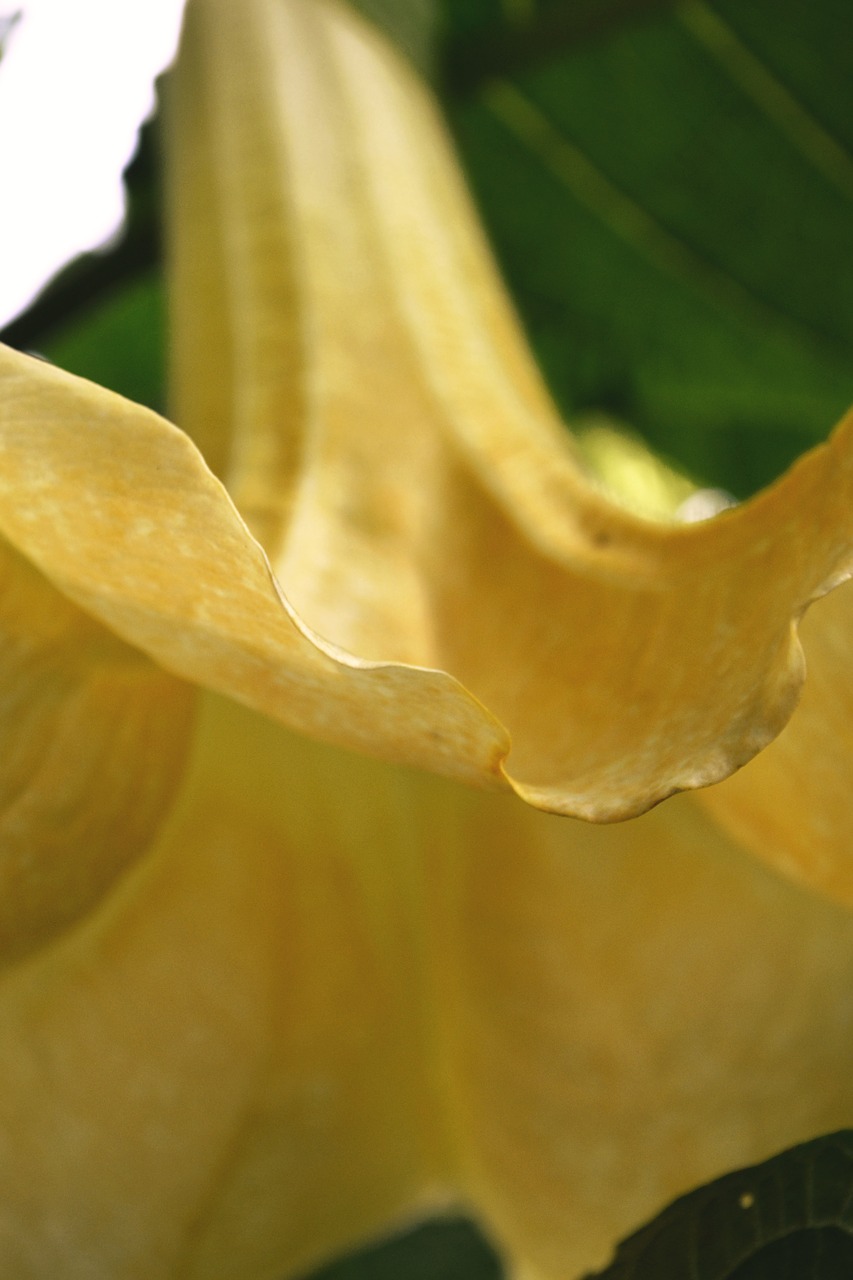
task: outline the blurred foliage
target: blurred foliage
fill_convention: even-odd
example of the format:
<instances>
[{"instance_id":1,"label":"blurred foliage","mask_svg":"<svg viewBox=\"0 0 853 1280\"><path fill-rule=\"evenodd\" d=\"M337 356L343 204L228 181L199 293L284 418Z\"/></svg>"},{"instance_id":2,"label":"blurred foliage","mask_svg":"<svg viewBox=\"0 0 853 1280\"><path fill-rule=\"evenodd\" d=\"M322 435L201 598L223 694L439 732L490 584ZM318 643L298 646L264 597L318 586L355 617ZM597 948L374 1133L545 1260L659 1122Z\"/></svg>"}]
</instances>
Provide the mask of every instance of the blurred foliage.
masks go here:
<instances>
[{"instance_id":1,"label":"blurred foliage","mask_svg":"<svg viewBox=\"0 0 853 1280\"><path fill-rule=\"evenodd\" d=\"M497 1256L472 1224L462 1218L443 1218L424 1224L373 1247L359 1251L312 1274L307 1280L501 1280L503 1272Z\"/></svg>"},{"instance_id":2,"label":"blurred foliage","mask_svg":"<svg viewBox=\"0 0 853 1280\"><path fill-rule=\"evenodd\" d=\"M450 100L449 109L467 168L503 267L553 392L565 413L592 407L609 411L634 425L660 450L700 477L742 495L759 487L824 434L853 399L853 292L848 288L853 251L853 160L853 53L847 5L840 0L716 0L714 8L695 0L632 20L528 63L516 59L511 76L478 84L476 92ZM462 9L491 7L468 0Z\"/></svg>"},{"instance_id":3,"label":"blurred foliage","mask_svg":"<svg viewBox=\"0 0 853 1280\"><path fill-rule=\"evenodd\" d=\"M704 1280L848 1280L853 1274L853 1131L846 1130L801 1144L759 1165L737 1171L675 1201L652 1222L621 1244L611 1267L586 1280L678 1280L688 1277Z\"/></svg>"},{"instance_id":4,"label":"blurred foliage","mask_svg":"<svg viewBox=\"0 0 853 1280\"><path fill-rule=\"evenodd\" d=\"M494 79L511 77L526 69L561 57L585 42L606 39L610 33L645 15L672 7L673 0L521 0L445 0L441 8L443 37L438 48L439 65L437 69L447 100L472 96ZM364 0L356 0L361 8Z\"/></svg>"},{"instance_id":5,"label":"blurred foliage","mask_svg":"<svg viewBox=\"0 0 853 1280\"><path fill-rule=\"evenodd\" d=\"M435 0L353 0L353 5L369 20L381 28L427 79L434 81L439 52L439 25L441 17L440 9Z\"/></svg>"},{"instance_id":6,"label":"blurred foliage","mask_svg":"<svg viewBox=\"0 0 853 1280\"><path fill-rule=\"evenodd\" d=\"M138 274L134 272L130 279L91 302L74 323L53 328L46 334L38 352L61 367L72 370L133 400L144 403L165 414L165 346L166 308L165 289L161 273L153 268Z\"/></svg>"},{"instance_id":7,"label":"blurred foliage","mask_svg":"<svg viewBox=\"0 0 853 1280\"><path fill-rule=\"evenodd\" d=\"M598 409L634 426L657 449L701 480L743 496L764 484L826 433L853 399L853 292L847 283L853 250L853 53L846 0L686 0L367 0L358 6L386 29L440 90L474 191L503 270L552 392L565 416ZM150 130L128 174L131 212L128 235L114 250L75 263L4 337L163 408L162 311L142 277L159 258L155 161ZM109 341L125 351L107 355Z\"/></svg>"}]
</instances>

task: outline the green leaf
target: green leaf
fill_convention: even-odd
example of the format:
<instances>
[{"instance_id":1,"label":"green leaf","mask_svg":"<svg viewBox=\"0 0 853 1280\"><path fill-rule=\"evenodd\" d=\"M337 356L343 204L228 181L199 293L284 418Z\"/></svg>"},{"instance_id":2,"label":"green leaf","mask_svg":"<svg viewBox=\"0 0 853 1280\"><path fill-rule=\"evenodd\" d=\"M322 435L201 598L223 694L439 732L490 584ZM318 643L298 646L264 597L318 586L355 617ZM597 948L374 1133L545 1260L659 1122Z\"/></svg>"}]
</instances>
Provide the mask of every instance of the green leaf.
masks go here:
<instances>
[{"instance_id":1,"label":"green leaf","mask_svg":"<svg viewBox=\"0 0 853 1280\"><path fill-rule=\"evenodd\" d=\"M615 27L591 40L528 59L449 105L470 177L508 280L554 393L566 413L599 407L628 420L660 449L706 480L743 494L768 481L802 450L824 436L853 398L853 294L848 285L853 246L853 73L853 42L843 38L849 15L841 0L716 0L714 7L696 1Z\"/></svg>"},{"instance_id":2,"label":"green leaf","mask_svg":"<svg viewBox=\"0 0 853 1280\"><path fill-rule=\"evenodd\" d=\"M161 413L165 413L165 354L163 338L165 327L165 293L160 272L150 271L132 278L125 284L101 297L72 323L45 336L39 352L62 368L116 391Z\"/></svg>"},{"instance_id":3,"label":"green leaf","mask_svg":"<svg viewBox=\"0 0 853 1280\"><path fill-rule=\"evenodd\" d=\"M314 1273L309 1280L500 1280L504 1274L497 1256L472 1224L465 1219L447 1218L424 1223L410 1231L379 1244L359 1251Z\"/></svg>"},{"instance_id":4,"label":"green leaf","mask_svg":"<svg viewBox=\"0 0 853 1280\"><path fill-rule=\"evenodd\" d=\"M728 1175L675 1201L651 1223L621 1243L612 1266L586 1280L848 1280L853 1273L853 1130L846 1130L801 1144L761 1164Z\"/></svg>"},{"instance_id":5,"label":"green leaf","mask_svg":"<svg viewBox=\"0 0 853 1280\"><path fill-rule=\"evenodd\" d=\"M445 35L444 78L450 97L468 97L494 78L516 75L528 67L553 58L591 39L602 39L625 24L647 13L672 7L674 0L562 0L445 0Z\"/></svg>"},{"instance_id":6,"label":"green leaf","mask_svg":"<svg viewBox=\"0 0 853 1280\"><path fill-rule=\"evenodd\" d=\"M435 0L377 0L353 0L354 7L384 32L410 60L423 76L431 80L435 73L436 48L439 16Z\"/></svg>"}]
</instances>

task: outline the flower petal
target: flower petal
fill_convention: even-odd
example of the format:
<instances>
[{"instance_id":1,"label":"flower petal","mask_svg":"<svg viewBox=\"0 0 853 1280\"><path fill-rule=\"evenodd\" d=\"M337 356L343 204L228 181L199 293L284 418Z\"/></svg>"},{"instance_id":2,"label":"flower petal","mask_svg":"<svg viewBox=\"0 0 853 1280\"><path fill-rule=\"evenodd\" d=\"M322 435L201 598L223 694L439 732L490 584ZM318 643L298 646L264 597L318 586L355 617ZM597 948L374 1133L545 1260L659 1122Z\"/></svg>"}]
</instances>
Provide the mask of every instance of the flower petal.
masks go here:
<instances>
[{"instance_id":1,"label":"flower petal","mask_svg":"<svg viewBox=\"0 0 853 1280\"><path fill-rule=\"evenodd\" d=\"M674 800L630 824L601 828L541 815L500 798L460 793L460 811L445 827L440 808L432 836L435 927L445 942L441 975L452 1114L464 1166L462 1184L510 1252L544 1280L577 1275L605 1262L615 1243L675 1196L717 1175L819 1133L853 1122L850 1031L853 1014L853 921L848 912L773 875L723 836L688 796Z\"/></svg>"},{"instance_id":2,"label":"flower petal","mask_svg":"<svg viewBox=\"0 0 853 1280\"><path fill-rule=\"evenodd\" d=\"M0 957L4 963L40 946L87 912L146 848L171 805L181 779L191 725L193 691L147 661L69 603L10 547L0 542L0 909Z\"/></svg>"},{"instance_id":3,"label":"flower petal","mask_svg":"<svg viewBox=\"0 0 853 1280\"><path fill-rule=\"evenodd\" d=\"M189 442L154 416L13 353L0 353L0 531L73 600L172 672L233 697L315 737L488 785L510 784L532 804L599 820L631 816L676 790L715 782L742 764L779 732L793 708L803 673L794 623L810 600L851 572L853 560L853 419L754 503L689 529L645 523L608 502L586 479L546 397L490 263L432 105L408 72L375 34L332 2L196 0L191 10L176 110L179 158L196 157L173 182L178 286L178 402L268 556L276 574ZM185 247L204 208L201 238L187 261Z\"/></svg>"},{"instance_id":4,"label":"flower petal","mask_svg":"<svg viewBox=\"0 0 853 1280\"><path fill-rule=\"evenodd\" d=\"M701 794L702 804L738 842L781 871L811 885L849 905L853 905L853 857L850 850L853 825L853 694L851 690L851 651L853 647L853 587L849 583L816 604L804 621L802 635L808 670L803 696L791 721L772 745L731 779Z\"/></svg>"},{"instance_id":5,"label":"flower petal","mask_svg":"<svg viewBox=\"0 0 853 1280\"><path fill-rule=\"evenodd\" d=\"M405 772L297 739L252 713L212 698L202 698L193 758L179 802L141 862L83 925L0 979L0 1273L31 1279L102 1277L216 1280L302 1273L319 1259L434 1203L434 1187L444 1176L443 1130L428 1080L430 1053L417 974L422 941L418 934L420 867L410 828L410 781Z\"/></svg>"},{"instance_id":6,"label":"flower petal","mask_svg":"<svg viewBox=\"0 0 853 1280\"><path fill-rule=\"evenodd\" d=\"M217 418L215 451L221 475L269 557L295 611L328 642L363 658L441 668L457 677L509 728L514 749L506 768L516 789L534 803L603 820L635 813L676 789L713 782L741 764L778 732L793 707L802 669L792 624L810 599L851 570L853 422L762 499L720 520L678 530L641 522L608 503L587 481L544 391L497 279L434 108L413 77L375 33L334 2L194 0L178 74L171 220L178 285L176 386L179 418L205 448L213 444L202 397L205 362L231 370L230 433ZM231 328L191 299L214 291L227 299ZM199 210L204 210L204 253L197 236Z\"/></svg>"},{"instance_id":7,"label":"flower petal","mask_svg":"<svg viewBox=\"0 0 853 1280\"><path fill-rule=\"evenodd\" d=\"M189 438L153 413L38 361L0 346L0 532L74 602L173 673L222 692L317 737L442 770L473 781L498 783L500 762L508 747L505 731L453 678L442 673L369 663L337 652L312 635L285 604L263 553Z\"/></svg>"}]
</instances>

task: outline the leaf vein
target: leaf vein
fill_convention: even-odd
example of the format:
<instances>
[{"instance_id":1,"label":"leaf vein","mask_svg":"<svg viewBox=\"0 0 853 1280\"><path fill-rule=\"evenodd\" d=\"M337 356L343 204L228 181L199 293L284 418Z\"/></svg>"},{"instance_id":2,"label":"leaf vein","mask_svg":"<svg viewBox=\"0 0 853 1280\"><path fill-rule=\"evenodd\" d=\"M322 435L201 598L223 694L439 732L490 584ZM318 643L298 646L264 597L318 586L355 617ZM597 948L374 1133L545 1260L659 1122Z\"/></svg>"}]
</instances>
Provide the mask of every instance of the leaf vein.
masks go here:
<instances>
[{"instance_id":1,"label":"leaf vein","mask_svg":"<svg viewBox=\"0 0 853 1280\"><path fill-rule=\"evenodd\" d=\"M853 157L811 114L785 85L704 0L689 0L675 11L676 20L706 51L765 116L774 123L793 148L847 198L853 200Z\"/></svg>"},{"instance_id":2,"label":"leaf vein","mask_svg":"<svg viewBox=\"0 0 853 1280\"><path fill-rule=\"evenodd\" d=\"M685 280L723 309L744 315L752 323L792 333L805 348L824 354L844 355L844 351L829 336L766 301L737 278L701 256L606 176L577 144L565 136L529 98L507 80L492 81L482 93L483 106L589 211L660 270L680 280Z\"/></svg>"}]
</instances>

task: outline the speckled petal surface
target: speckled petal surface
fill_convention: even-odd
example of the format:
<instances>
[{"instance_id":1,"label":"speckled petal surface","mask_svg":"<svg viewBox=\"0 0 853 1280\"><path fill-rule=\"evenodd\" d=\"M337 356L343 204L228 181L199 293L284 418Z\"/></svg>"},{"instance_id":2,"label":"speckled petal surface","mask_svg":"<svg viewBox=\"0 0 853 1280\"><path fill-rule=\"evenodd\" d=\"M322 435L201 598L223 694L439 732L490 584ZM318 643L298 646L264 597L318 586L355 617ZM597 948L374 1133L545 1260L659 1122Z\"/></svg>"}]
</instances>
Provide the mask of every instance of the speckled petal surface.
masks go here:
<instances>
[{"instance_id":1,"label":"speckled petal surface","mask_svg":"<svg viewBox=\"0 0 853 1280\"><path fill-rule=\"evenodd\" d=\"M0 347L0 532L73 602L172 673L227 694L312 735L495 785L508 740L502 727L448 674L366 661L336 651L310 632L286 605L263 552L189 438L153 413L33 359Z\"/></svg>"}]
</instances>

